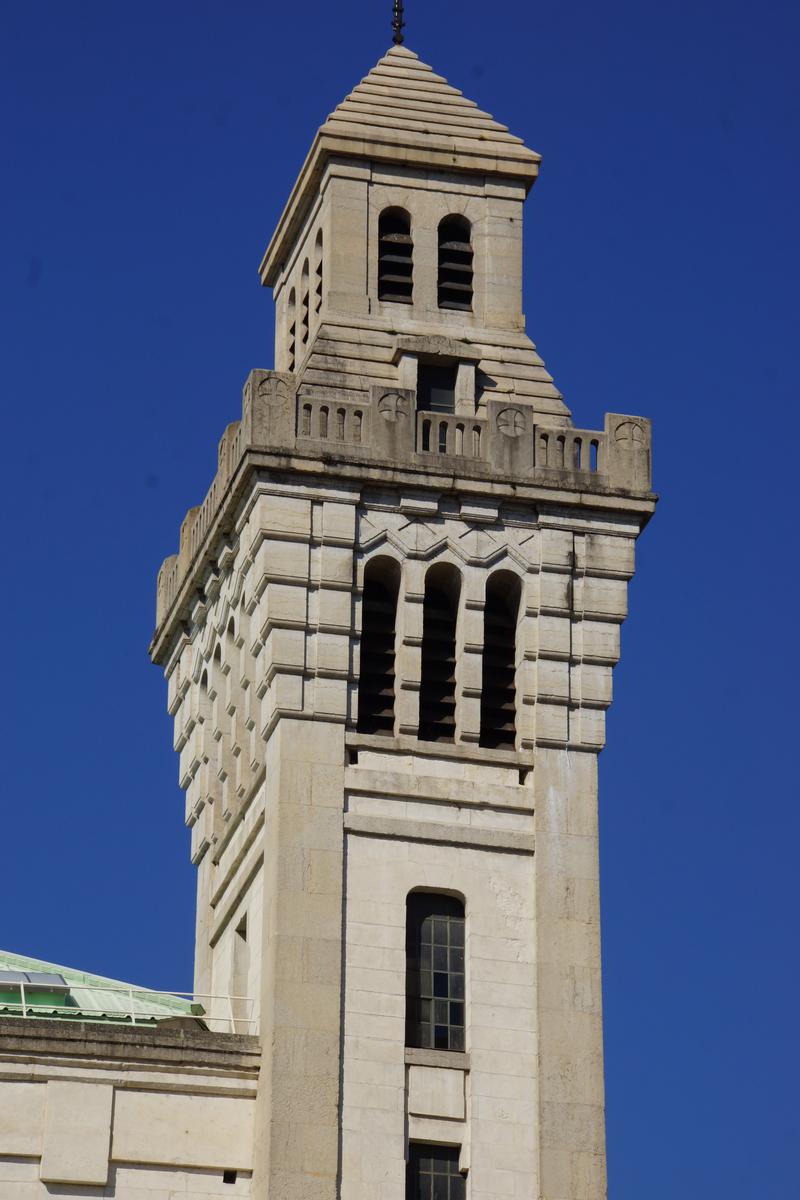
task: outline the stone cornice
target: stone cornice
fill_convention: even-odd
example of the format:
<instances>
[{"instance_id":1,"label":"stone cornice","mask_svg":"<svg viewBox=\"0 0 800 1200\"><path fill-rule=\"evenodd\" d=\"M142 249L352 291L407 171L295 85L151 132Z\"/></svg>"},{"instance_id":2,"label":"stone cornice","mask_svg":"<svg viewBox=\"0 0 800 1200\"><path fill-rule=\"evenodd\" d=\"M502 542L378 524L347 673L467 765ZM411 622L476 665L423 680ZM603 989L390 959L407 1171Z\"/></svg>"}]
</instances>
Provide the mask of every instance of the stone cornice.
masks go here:
<instances>
[{"instance_id":1,"label":"stone cornice","mask_svg":"<svg viewBox=\"0 0 800 1200\"><path fill-rule=\"evenodd\" d=\"M352 440L323 439L318 423L324 403L296 395L293 376L254 370L245 384L242 421L229 424L220 443L217 474L202 505L190 510L182 525L179 554L166 560L158 576L157 627L149 652L155 662L164 663L175 635L203 597L209 568L217 559L220 544L233 528L239 506L257 475L323 489L336 485L430 495L448 493L498 506L523 504L546 509L625 513L642 528L654 511L656 498L650 490L650 424L644 418L608 415L604 431L582 431L569 427L545 428L533 425L533 414L522 404L492 402L487 419L447 417L448 437L469 426L480 426L480 457L416 450L420 437L413 420L446 421L442 414L415 414L411 395L401 389L374 388L370 403L339 405L343 430ZM540 465L536 457L542 444L558 451L561 462L584 461L591 442L596 456L595 470ZM434 430L434 447L440 444L441 433ZM326 401L331 414L336 405Z\"/></svg>"}]
</instances>

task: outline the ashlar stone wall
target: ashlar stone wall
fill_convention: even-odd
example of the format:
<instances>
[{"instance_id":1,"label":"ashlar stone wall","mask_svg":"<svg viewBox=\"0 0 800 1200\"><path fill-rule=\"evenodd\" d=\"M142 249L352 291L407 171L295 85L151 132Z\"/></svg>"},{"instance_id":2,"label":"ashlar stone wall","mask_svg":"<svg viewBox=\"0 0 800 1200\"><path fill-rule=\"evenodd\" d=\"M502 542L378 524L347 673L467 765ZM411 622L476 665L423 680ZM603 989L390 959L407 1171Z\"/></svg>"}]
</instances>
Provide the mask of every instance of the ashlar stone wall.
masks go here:
<instances>
[{"instance_id":1,"label":"ashlar stone wall","mask_svg":"<svg viewBox=\"0 0 800 1200\"><path fill-rule=\"evenodd\" d=\"M393 1195L400 1200L408 1139L458 1145L473 1198L538 1193L548 1200L600 1200L604 1178L596 759L602 744L639 516L550 502L376 485L264 471L254 476L186 627L166 664L198 881L197 988L253 997L252 1010L236 1008L242 1029L251 1010L268 1051L259 1091L254 1132L255 1185L273 1197L335 1196L338 1178L346 1196ZM408 892L422 887L463 896L467 919L467 1053L459 1056L405 1047L405 906ZM426 572L443 561L460 571L456 742L446 746L418 741L422 622ZM362 735L357 730L363 583L366 565L379 556L399 563L394 735ZM522 601L516 635L516 743L511 749L491 750L478 745L486 581L499 569L520 578Z\"/></svg>"},{"instance_id":2,"label":"ashlar stone wall","mask_svg":"<svg viewBox=\"0 0 800 1200\"><path fill-rule=\"evenodd\" d=\"M220 1197L250 1197L254 1158L254 1122L260 1055L258 1039L233 1035L217 1035L191 1030L133 1028L59 1020L5 1018L0 1023L0 1200L42 1200L46 1197L112 1197L116 1200L149 1200L180 1195L205 1200Z\"/></svg>"}]
</instances>

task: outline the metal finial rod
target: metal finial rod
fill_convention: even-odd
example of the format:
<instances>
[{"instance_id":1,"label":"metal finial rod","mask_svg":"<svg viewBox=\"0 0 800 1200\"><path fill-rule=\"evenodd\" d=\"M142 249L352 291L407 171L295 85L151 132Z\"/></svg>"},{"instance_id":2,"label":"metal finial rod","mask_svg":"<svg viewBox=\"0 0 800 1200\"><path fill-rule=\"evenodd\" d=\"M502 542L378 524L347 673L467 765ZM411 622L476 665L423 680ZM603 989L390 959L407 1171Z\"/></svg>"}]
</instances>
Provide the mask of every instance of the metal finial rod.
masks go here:
<instances>
[{"instance_id":1,"label":"metal finial rod","mask_svg":"<svg viewBox=\"0 0 800 1200\"><path fill-rule=\"evenodd\" d=\"M403 0L394 0L393 7L392 30L393 28L393 41L395 45L401 45L404 41L404 36L402 31L405 24L404 19L404 5Z\"/></svg>"}]
</instances>

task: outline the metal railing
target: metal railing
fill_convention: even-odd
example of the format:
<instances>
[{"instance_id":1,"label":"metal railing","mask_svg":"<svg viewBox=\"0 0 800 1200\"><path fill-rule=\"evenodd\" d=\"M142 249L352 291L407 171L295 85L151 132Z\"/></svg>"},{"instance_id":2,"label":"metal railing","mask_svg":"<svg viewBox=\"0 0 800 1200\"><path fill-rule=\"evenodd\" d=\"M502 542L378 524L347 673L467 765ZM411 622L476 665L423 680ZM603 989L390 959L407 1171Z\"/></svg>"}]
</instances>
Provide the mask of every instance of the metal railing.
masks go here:
<instances>
[{"instance_id":1,"label":"metal railing","mask_svg":"<svg viewBox=\"0 0 800 1200\"><path fill-rule=\"evenodd\" d=\"M230 995L216 995L179 991L158 991L151 989L80 984L54 995L52 1001L34 984L17 981L12 985L1 986L3 991L19 990L20 1000L0 1000L0 1015L29 1019L59 1017L133 1026L149 1026L177 1018L198 1019L210 1032L256 1033L258 1023L254 1015L255 1001L250 997ZM169 1000L186 1000L185 1006L169 1007ZM80 999L87 993L88 1004ZM103 1004L103 995L110 999ZM57 1003L66 999L68 1003Z\"/></svg>"}]
</instances>

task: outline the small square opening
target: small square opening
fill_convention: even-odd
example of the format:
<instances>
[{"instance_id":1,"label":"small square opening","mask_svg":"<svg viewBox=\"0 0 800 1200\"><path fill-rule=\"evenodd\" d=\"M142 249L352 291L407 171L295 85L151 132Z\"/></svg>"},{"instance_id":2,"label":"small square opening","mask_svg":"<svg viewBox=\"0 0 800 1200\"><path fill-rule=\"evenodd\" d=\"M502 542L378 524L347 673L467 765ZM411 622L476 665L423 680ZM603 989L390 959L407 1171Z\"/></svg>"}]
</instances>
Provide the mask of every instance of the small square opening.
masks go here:
<instances>
[{"instance_id":1,"label":"small square opening","mask_svg":"<svg viewBox=\"0 0 800 1200\"><path fill-rule=\"evenodd\" d=\"M417 383L417 410L425 411L453 413L455 409L456 378L458 368L457 364L448 365L419 363Z\"/></svg>"},{"instance_id":2,"label":"small square opening","mask_svg":"<svg viewBox=\"0 0 800 1200\"><path fill-rule=\"evenodd\" d=\"M227 1169L223 1171L222 1180L224 1184L235 1184L237 1181L237 1171L234 1169Z\"/></svg>"}]
</instances>

